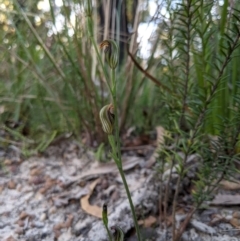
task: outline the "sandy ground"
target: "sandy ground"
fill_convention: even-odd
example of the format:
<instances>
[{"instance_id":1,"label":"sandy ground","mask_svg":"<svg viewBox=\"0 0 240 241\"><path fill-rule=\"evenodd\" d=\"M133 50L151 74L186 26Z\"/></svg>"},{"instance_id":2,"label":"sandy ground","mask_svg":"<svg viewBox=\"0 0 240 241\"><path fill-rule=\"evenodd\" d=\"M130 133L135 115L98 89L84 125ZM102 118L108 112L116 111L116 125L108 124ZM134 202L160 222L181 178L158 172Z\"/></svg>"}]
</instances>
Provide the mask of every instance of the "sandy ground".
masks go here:
<instances>
[{"instance_id":1,"label":"sandy ground","mask_svg":"<svg viewBox=\"0 0 240 241\"><path fill-rule=\"evenodd\" d=\"M16 148L9 153L1 153L2 162L0 172L0 241L51 241L55 240L62 241L96 241L107 240L106 232L101 221L101 208L104 202L108 204L110 226L118 225L128 234L126 240L135 241L136 237L129 231L133 226L130 210L122 182L114 163L101 164L96 161L93 153L85 150L75 142L71 141L50 147L44 154L26 159L22 157ZM155 166L149 167L148 159L135 156L124 156L124 168L138 216L142 225L142 232L147 240L171 240L169 234L170 229L163 231L160 227L158 221L158 195L159 184L156 180ZM240 213L236 204L231 208L223 207L220 202L220 207L211 207L195 214L182 239L195 241L206 240L236 241L240 239ZM176 217L179 223L185 218L184 213L180 212Z\"/></svg>"}]
</instances>

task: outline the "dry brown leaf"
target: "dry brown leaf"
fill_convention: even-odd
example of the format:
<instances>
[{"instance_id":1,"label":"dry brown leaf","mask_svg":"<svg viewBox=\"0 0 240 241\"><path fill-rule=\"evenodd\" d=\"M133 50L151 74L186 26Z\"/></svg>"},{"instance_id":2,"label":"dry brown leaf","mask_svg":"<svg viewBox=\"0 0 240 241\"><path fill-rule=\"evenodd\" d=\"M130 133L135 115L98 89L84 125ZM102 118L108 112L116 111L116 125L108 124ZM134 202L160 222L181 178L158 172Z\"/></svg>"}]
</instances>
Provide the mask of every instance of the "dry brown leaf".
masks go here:
<instances>
[{"instance_id":1,"label":"dry brown leaf","mask_svg":"<svg viewBox=\"0 0 240 241\"><path fill-rule=\"evenodd\" d=\"M97 179L93 182L91 183L90 188L90 193L87 195L81 198L80 203L83 210L89 214L96 217L101 218L102 216L102 208L99 207L95 205L90 205L89 203L89 199L96 185L99 183L100 179L99 177L98 179Z\"/></svg>"},{"instance_id":2,"label":"dry brown leaf","mask_svg":"<svg viewBox=\"0 0 240 241\"><path fill-rule=\"evenodd\" d=\"M239 205L240 203L240 195L231 195L223 194L219 194L212 200L211 205L226 205L224 206L233 205Z\"/></svg>"},{"instance_id":3,"label":"dry brown leaf","mask_svg":"<svg viewBox=\"0 0 240 241\"><path fill-rule=\"evenodd\" d=\"M65 223L65 228L69 228L72 224L74 216L72 214L70 215L69 215Z\"/></svg>"},{"instance_id":4,"label":"dry brown leaf","mask_svg":"<svg viewBox=\"0 0 240 241\"><path fill-rule=\"evenodd\" d=\"M11 165L13 163L12 160L8 159L5 159L3 163L5 164L3 165Z\"/></svg>"},{"instance_id":5,"label":"dry brown leaf","mask_svg":"<svg viewBox=\"0 0 240 241\"><path fill-rule=\"evenodd\" d=\"M45 182L43 187L39 189L39 191L41 194L45 194L48 190L55 186L56 186L57 182L57 180L52 179L46 176L45 177Z\"/></svg>"},{"instance_id":6,"label":"dry brown leaf","mask_svg":"<svg viewBox=\"0 0 240 241\"><path fill-rule=\"evenodd\" d=\"M16 182L15 182L12 180L10 180L7 185L9 189L15 189L17 185Z\"/></svg>"},{"instance_id":7,"label":"dry brown leaf","mask_svg":"<svg viewBox=\"0 0 240 241\"><path fill-rule=\"evenodd\" d=\"M147 217L147 218L143 220L139 220L138 223L138 224L144 226L142 227L148 228L155 224L157 221L156 217L152 216L151 216Z\"/></svg>"},{"instance_id":8,"label":"dry brown leaf","mask_svg":"<svg viewBox=\"0 0 240 241\"><path fill-rule=\"evenodd\" d=\"M61 235L61 231L58 229L53 229L54 235L54 240L58 240L59 236Z\"/></svg>"},{"instance_id":9,"label":"dry brown leaf","mask_svg":"<svg viewBox=\"0 0 240 241\"><path fill-rule=\"evenodd\" d=\"M64 222L59 222L58 224L54 225L53 230L55 231L60 230L64 228L69 228L72 224L73 219L74 217L73 215L69 215L66 221Z\"/></svg>"},{"instance_id":10,"label":"dry brown leaf","mask_svg":"<svg viewBox=\"0 0 240 241\"><path fill-rule=\"evenodd\" d=\"M220 183L222 189L231 190L236 190L240 189L240 181L237 180L231 181L224 180L220 182Z\"/></svg>"},{"instance_id":11,"label":"dry brown leaf","mask_svg":"<svg viewBox=\"0 0 240 241\"><path fill-rule=\"evenodd\" d=\"M235 211L232 216L235 218L240 219L240 212L239 211Z\"/></svg>"},{"instance_id":12,"label":"dry brown leaf","mask_svg":"<svg viewBox=\"0 0 240 241\"><path fill-rule=\"evenodd\" d=\"M45 180L44 176L33 176L29 178L29 183L34 185L38 185L44 183L45 181Z\"/></svg>"},{"instance_id":13,"label":"dry brown leaf","mask_svg":"<svg viewBox=\"0 0 240 241\"><path fill-rule=\"evenodd\" d=\"M211 221L208 223L208 225L213 226L219 223L220 222L226 222L225 217L224 217L219 214L214 214L212 217Z\"/></svg>"},{"instance_id":14,"label":"dry brown leaf","mask_svg":"<svg viewBox=\"0 0 240 241\"><path fill-rule=\"evenodd\" d=\"M230 225L231 223L234 227L239 229L240 227L240 212L239 211L235 211L232 216L232 219L228 222L230 222Z\"/></svg>"},{"instance_id":15,"label":"dry brown leaf","mask_svg":"<svg viewBox=\"0 0 240 241\"><path fill-rule=\"evenodd\" d=\"M38 176L42 175L43 169L43 167L36 167L32 169L29 174L31 175L29 176Z\"/></svg>"},{"instance_id":16,"label":"dry brown leaf","mask_svg":"<svg viewBox=\"0 0 240 241\"><path fill-rule=\"evenodd\" d=\"M236 218L232 218L229 222L230 222L230 224L234 226L234 227L239 229L240 227L240 219Z\"/></svg>"},{"instance_id":17,"label":"dry brown leaf","mask_svg":"<svg viewBox=\"0 0 240 241\"><path fill-rule=\"evenodd\" d=\"M31 216L31 215L24 211L22 211L19 216L19 219L23 220L24 219Z\"/></svg>"}]
</instances>

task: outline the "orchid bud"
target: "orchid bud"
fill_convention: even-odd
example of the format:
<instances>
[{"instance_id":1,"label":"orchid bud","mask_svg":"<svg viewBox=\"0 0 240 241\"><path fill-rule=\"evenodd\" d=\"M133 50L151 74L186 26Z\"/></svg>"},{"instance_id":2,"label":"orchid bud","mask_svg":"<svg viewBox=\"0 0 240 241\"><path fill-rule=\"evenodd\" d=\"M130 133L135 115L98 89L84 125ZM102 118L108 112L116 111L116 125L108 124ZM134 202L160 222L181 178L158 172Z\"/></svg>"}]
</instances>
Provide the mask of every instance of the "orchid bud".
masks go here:
<instances>
[{"instance_id":1,"label":"orchid bud","mask_svg":"<svg viewBox=\"0 0 240 241\"><path fill-rule=\"evenodd\" d=\"M99 114L102 125L103 131L108 134L112 134L114 123L114 108L112 104L110 104L105 106L101 109Z\"/></svg>"},{"instance_id":2,"label":"orchid bud","mask_svg":"<svg viewBox=\"0 0 240 241\"><path fill-rule=\"evenodd\" d=\"M100 45L100 49L104 49L106 61L109 64L110 68L115 69L118 63L119 51L118 45L117 45L115 41L111 40L104 40Z\"/></svg>"},{"instance_id":3,"label":"orchid bud","mask_svg":"<svg viewBox=\"0 0 240 241\"><path fill-rule=\"evenodd\" d=\"M102 219L105 226L108 226L108 217L107 208L107 204L105 203L103 204L102 213Z\"/></svg>"}]
</instances>

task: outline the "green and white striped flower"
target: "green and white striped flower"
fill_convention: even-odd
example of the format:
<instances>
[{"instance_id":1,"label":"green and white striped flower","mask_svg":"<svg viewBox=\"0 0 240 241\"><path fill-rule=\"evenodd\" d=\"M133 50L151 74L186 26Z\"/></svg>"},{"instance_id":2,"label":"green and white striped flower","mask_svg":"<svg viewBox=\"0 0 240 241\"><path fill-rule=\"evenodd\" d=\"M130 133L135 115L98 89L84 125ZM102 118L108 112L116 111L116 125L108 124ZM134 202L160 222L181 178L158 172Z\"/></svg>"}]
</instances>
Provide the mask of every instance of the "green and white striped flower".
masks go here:
<instances>
[{"instance_id":1,"label":"green and white striped flower","mask_svg":"<svg viewBox=\"0 0 240 241\"><path fill-rule=\"evenodd\" d=\"M115 41L111 40L104 40L100 45L100 49L104 49L106 61L110 67L110 68L115 69L117 67L119 55L119 50L118 46Z\"/></svg>"},{"instance_id":2,"label":"green and white striped flower","mask_svg":"<svg viewBox=\"0 0 240 241\"><path fill-rule=\"evenodd\" d=\"M112 104L110 104L105 106L101 109L99 114L102 125L103 131L109 135L112 134L114 123L114 108Z\"/></svg>"}]
</instances>

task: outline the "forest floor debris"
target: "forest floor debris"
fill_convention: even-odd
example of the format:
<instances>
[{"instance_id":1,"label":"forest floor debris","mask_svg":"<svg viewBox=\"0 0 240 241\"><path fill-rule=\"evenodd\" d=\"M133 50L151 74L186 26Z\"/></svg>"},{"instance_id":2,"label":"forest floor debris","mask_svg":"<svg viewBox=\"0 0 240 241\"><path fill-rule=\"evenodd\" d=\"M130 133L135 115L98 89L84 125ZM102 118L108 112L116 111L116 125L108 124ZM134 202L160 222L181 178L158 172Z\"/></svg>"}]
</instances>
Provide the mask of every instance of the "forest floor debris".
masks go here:
<instances>
[{"instance_id":1,"label":"forest floor debris","mask_svg":"<svg viewBox=\"0 0 240 241\"><path fill-rule=\"evenodd\" d=\"M101 221L101 208L104 202L108 204L110 226L118 224L127 234L126 241L133 241L137 238L132 234L133 224L127 198L121 180L114 163L100 163L96 161L93 153L85 150L74 141L68 141L55 146L50 146L44 154L24 160L18 152L1 153L2 162L0 172L0 240L5 241L51 241L55 240L62 241L102 241L107 240L106 232ZM160 184L157 180L157 172L152 158L147 155L142 157L135 155L124 155L123 166L139 219L142 230L143 236L153 241L170 240L171 218L169 216L169 230L161 230L159 223L158 211L159 188ZM233 240L240 240L240 220L238 196L236 191L240 189L238 179L234 184L223 180L222 188L208 207L197 211L183 235L182 240ZM180 204L176 217L179 226L187 213L187 197L182 197L186 206Z\"/></svg>"}]
</instances>

